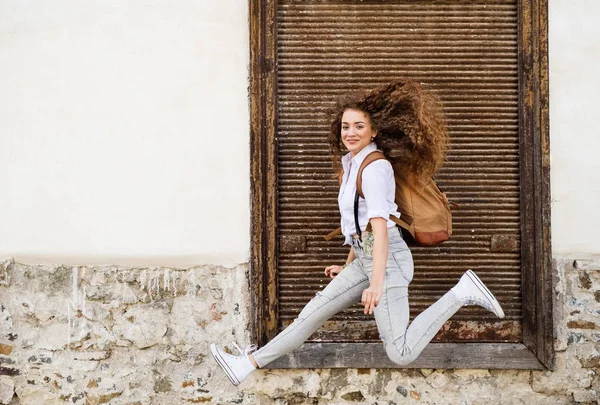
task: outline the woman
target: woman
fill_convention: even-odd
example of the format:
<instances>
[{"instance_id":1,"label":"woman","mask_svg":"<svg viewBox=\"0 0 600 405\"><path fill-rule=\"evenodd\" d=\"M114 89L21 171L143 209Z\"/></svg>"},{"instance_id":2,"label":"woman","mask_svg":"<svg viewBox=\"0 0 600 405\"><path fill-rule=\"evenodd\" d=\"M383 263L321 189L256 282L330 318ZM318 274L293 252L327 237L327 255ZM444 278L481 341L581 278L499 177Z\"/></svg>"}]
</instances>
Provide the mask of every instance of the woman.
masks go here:
<instances>
[{"instance_id":1,"label":"woman","mask_svg":"<svg viewBox=\"0 0 600 405\"><path fill-rule=\"evenodd\" d=\"M401 217L394 202L395 184L390 152L393 147L400 155L393 160L401 163L408 176L427 178L434 174L444 161L448 142L448 137L439 103L433 94L422 90L420 85L412 81L396 81L366 93L356 94L340 100L335 108L329 138L330 152L338 169L342 146L348 151L341 159L342 175L338 201L345 244L351 247L345 264L328 266L324 274L332 279L328 286L307 304L293 323L262 348L253 352L254 346L248 348L239 356L230 355L212 344L211 352L234 385L238 385L254 370L297 348L328 319L340 311L360 300L366 314L373 314L388 357L396 364L405 365L415 360L447 320L464 305L480 305L502 319L504 313L494 296L471 270L467 271L453 288L409 323L408 286L413 276L413 260L409 249L395 223L389 219L390 215ZM360 198L358 206L358 230L355 225L354 206L357 171L366 156L376 150L381 150L389 160L382 159L369 164L362 172L362 188L364 199ZM371 232L366 231L369 222Z\"/></svg>"}]
</instances>

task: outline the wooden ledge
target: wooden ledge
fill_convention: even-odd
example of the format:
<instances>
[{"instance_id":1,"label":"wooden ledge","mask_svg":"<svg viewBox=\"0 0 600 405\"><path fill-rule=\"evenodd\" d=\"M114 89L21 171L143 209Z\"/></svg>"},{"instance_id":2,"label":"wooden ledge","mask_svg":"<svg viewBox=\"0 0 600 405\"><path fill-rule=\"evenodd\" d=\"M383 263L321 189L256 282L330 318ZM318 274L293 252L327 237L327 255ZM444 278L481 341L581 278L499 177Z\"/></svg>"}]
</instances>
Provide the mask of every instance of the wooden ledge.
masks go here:
<instances>
[{"instance_id":1,"label":"wooden ledge","mask_svg":"<svg viewBox=\"0 0 600 405\"><path fill-rule=\"evenodd\" d=\"M396 365L389 360L384 350L382 343L308 343L292 353L278 359L264 368L384 368L403 369L407 368L482 369L528 369L545 370L546 368L529 349L519 343L435 343L429 344L414 362L405 366Z\"/></svg>"}]
</instances>

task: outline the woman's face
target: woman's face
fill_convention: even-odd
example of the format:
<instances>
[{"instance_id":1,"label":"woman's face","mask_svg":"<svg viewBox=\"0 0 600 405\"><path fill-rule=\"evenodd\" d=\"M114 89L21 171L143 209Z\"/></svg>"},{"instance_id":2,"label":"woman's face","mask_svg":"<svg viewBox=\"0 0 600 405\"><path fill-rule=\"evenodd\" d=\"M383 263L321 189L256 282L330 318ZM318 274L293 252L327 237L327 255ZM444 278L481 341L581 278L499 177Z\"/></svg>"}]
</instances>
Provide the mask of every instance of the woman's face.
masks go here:
<instances>
[{"instance_id":1,"label":"woman's face","mask_svg":"<svg viewBox=\"0 0 600 405\"><path fill-rule=\"evenodd\" d=\"M370 119L367 114L359 110L352 109L348 109L343 112L341 127L341 135L343 144L353 156L360 152L363 148L369 144L376 135L376 131L373 130Z\"/></svg>"}]
</instances>

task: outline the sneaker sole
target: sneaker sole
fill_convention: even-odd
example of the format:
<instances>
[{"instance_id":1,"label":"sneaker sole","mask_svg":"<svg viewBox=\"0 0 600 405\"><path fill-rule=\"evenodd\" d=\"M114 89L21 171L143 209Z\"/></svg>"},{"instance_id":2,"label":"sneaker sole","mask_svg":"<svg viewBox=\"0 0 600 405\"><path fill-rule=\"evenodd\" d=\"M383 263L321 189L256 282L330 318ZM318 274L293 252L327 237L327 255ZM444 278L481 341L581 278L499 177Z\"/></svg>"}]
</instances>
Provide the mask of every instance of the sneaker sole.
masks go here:
<instances>
[{"instance_id":1,"label":"sneaker sole","mask_svg":"<svg viewBox=\"0 0 600 405\"><path fill-rule=\"evenodd\" d=\"M479 278L472 270L468 270L466 273L468 276L478 288L487 298L492 305L495 311L495 315L499 318L504 318L505 314L499 303L495 297L491 292Z\"/></svg>"},{"instance_id":2,"label":"sneaker sole","mask_svg":"<svg viewBox=\"0 0 600 405\"><path fill-rule=\"evenodd\" d=\"M215 360L223 370L231 382L234 386L238 386L240 383L235 377L235 376L230 368L219 352L215 344L211 344L210 347L211 352Z\"/></svg>"}]
</instances>

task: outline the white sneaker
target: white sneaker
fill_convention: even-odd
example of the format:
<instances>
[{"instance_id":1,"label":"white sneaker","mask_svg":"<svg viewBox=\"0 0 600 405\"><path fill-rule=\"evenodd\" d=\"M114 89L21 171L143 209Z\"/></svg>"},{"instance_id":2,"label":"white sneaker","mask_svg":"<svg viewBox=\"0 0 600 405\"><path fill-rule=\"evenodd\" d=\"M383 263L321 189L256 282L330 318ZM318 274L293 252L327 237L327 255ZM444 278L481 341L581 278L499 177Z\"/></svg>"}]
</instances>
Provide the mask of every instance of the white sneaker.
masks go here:
<instances>
[{"instance_id":1,"label":"white sneaker","mask_svg":"<svg viewBox=\"0 0 600 405\"><path fill-rule=\"evenodd\" d=\"M465 305L478 305L490 311L500 318L504 318L505 314L496 298L494 296L479 278L472 270L469 270L464 273L459 282L452 290L458 295Z\"/></svg>"},{"instance_id":2,"label":"white sneaker","mask_svg":"<svg viewBox=\"0 0 600 405\"><path fill-rule=\"evenodd\" d=\"M253 351L257 349L256 345L251 345L242 351L234 342L234 346L240 351L241 356L235 356L225 352L219 348L214 344L210 344L210 349L213 356L217 362L221 367L233 385L237 386L243 382L250 373L256 369L250 360L248 355Z\"/></svg>"}]
</instances>

